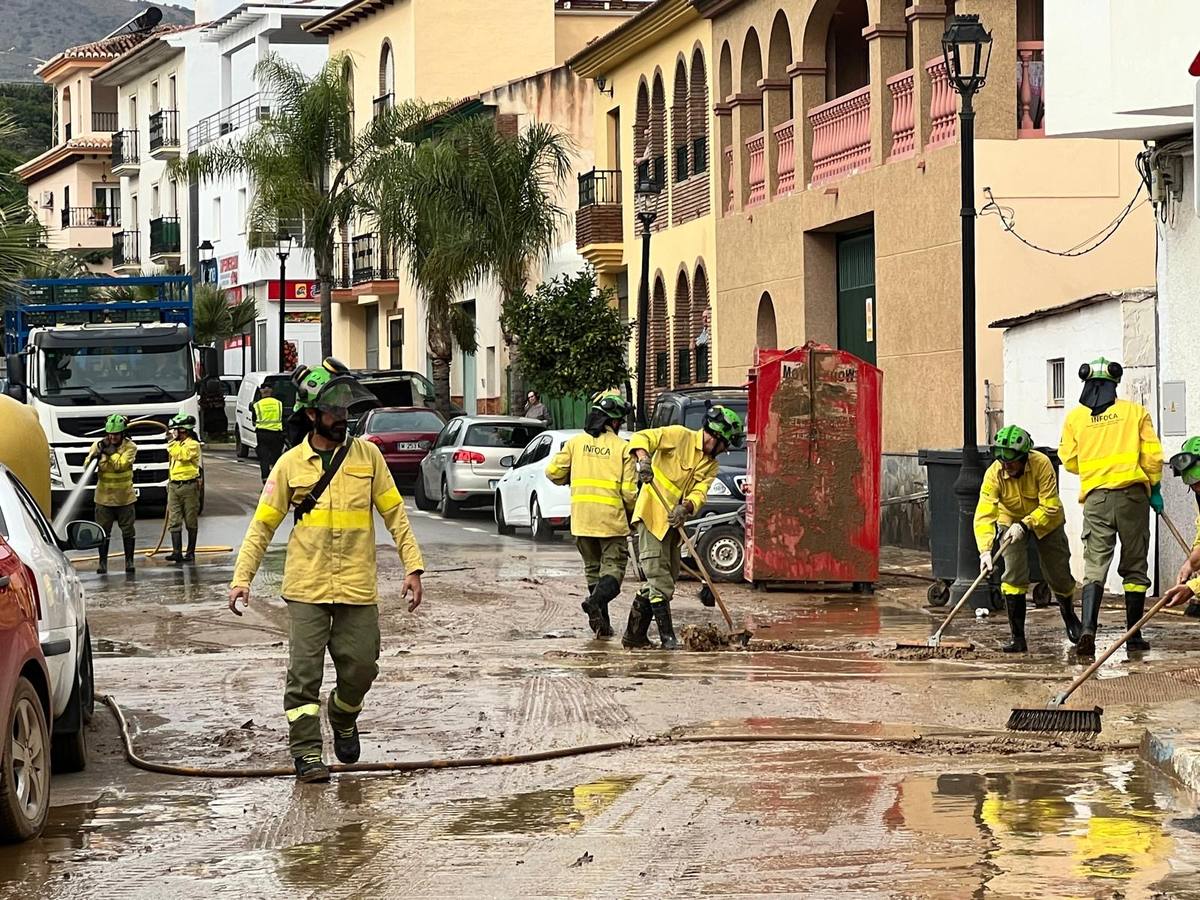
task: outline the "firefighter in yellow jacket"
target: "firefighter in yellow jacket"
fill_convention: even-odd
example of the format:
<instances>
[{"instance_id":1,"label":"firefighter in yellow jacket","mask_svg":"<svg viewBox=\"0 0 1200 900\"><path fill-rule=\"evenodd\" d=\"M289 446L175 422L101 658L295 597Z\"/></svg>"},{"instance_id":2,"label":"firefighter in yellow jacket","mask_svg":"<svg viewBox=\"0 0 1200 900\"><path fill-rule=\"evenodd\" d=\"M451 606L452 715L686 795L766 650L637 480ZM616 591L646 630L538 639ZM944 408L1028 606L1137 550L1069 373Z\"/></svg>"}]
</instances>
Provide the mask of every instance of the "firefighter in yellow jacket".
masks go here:
<instances>
[{"instance_id":1,"label":"firefighter in yellow jacket","mask_svg":"<svg viewBox=\"0 0 1200 900\"><path fill-rule=\"evenodd\" d=\"M289 616L289 655L284 704L297 779L304 782L328 781L320 723L320 694L326 649L333 661L338 680L328 699L326 713L333 736L335 754L342 763L355 763L361 754L357 722L366 695L377 675L380 650L374 512L378 512L395 539L406 574L401 591L411 613L422 602L423 557L411 530L400 495L379 449L367 441L346 436L348 416L379 403L348 374L344 366L331 358L318 367L298 371L297 413L291 418L308 422L309 434L281 456L268 479L238 557L229 594L229 608L239 616L238 602L249 603L251 584L274 533L291 510L294 523L288 544L282 589Z\"/></svg>"},{"instance_id":2,"label":"firefighter in yellow jacket","mask_svg":"<svg viewBox=\"0 0 1200 900\"><path fill-rule=\"evenodd\" d=\"M1070 551L1065 529L1065 516L1052 463L1046 455L1034 450L1031 435L1019 426L1009 425L999 431L992 444L995 460L987 470L975 512L974 527L982 570L989 573L993 566L992 546L998 525L1003 531L1004 576L1002 587L1012 640L1002 648L1004 652L1027 652L1025 626L1029 577L1028 544L1031 540L1036 547L1044 579L1056 596L1069 640L1073 643L1079 640L1081 624L1073 609L1075 582L1070 569Z\"/></svg>"},{"instance_id":3,"label":"firefighter in yellow jacket","mask_svg":"<svg viewBox=\"0 0 1200 900\"><path fill-rule=\"evenodd\" d=\"M201 472L201 447L195 435L196 419L189 414L181 412L168 422L171 435L167 445L168 459L168 517L173 552L165 558L173 563L194 562L198 533ZM182 532L186 525L188 536L187 551L183 553Z\"/></svg>"},{"instance_id":4,"label":"firefighter in yellow jacket","mask_svg":"<svg viewBox=\"0 0 1200 900\"><path fill-rule=\"evenodd\" d=\"M716 456L730 448L741 446L745 433L741 418L733 411L718 404L708 409L701 429L695 430L678 425L638 432L630 442L638 480L645 486L640 491L635 508L634 521L638 526L640 559L647 581L633 601L622 643L627 648L649 647L647 633L651 616L657 627L662 649L676 649L679 645L674 633L670 605L680 567L680 543L678 529L703 506L718 471ZM658 488L662 501L651 487L651 483Z\"/></svg>"},{"instance_id":5,"label":"firefighter in yellow jacket","mask_svg":"<svg viewBox=\"0 0 1200 900\"><path fill-rule=\"evenodd\" d=\"M127 435L128 419L120 414L112 414L106 420L104 437L93 445L88 457L97 459L97 483L94 497L96 522L104 529L106 537L99 549L97 574L106 574L108 570L109 542L114 523L119 526L122 534L126 573L133 573L135 569L134 555L136 514L135 510L136 494L133 482L133 470L138 448Z\"/></svg>"},{"instance_id":6,"label":"firefighter in yellow jacket","mask_svg":"<svg viewBox=\"0 0 1200 900\"><path fill-rule=\"evenodd\" d=\"M589 625L598 638L614 636L607 606L619 595L628 560L629 515L633 510L637 492L633 463L628 444L618 434L629 407L619 394L603 392L594 397L584 433L568 440L546 468L546 475L552 483L571 486L571 531L584 564L589 596L581 605L588 617Z\"/></svg>"},{"instance_id":7,"label":"firefighter in yellow jacket","mask_svg":"<svg viewBox=\"0 0 1200 900\"><path fill-rule=\"evenodd\" d=\"M1150 509L1161 514L1162 447L1146 408L1115 396L1123 373L1121 364L1102 358L1081 366L1079 376L1085 383L1079 405L1066 416L1059 451L1063 466L1080 477L1084 519L1083 532L1085 571L1081 600L1083 628L1077 647L1079 656L1094 656L1099 612L1106 580L1118 537L1122 548L1117 567L1124 586L1127 628L1138 622L1144 611L1145 597L1150 585L1147 560L1150 538ZM1138 631L1125 643L1128 651L1142 651L1150 648Z\"/></svg>"}]
</instances>

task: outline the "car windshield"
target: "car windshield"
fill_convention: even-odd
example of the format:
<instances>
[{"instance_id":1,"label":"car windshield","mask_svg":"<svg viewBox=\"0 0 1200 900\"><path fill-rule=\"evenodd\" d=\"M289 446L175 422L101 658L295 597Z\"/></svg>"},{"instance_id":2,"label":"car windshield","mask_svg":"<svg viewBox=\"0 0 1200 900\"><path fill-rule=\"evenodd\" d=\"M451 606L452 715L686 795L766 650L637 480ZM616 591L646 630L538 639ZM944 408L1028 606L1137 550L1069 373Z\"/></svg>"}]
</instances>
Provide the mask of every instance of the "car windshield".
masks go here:
<instances>
[{"instance_id":1,"label":"car windshield","mask_svg":"<svg viewBox=\"0 0 1200 900\"><path fill-rule=\"evenodd\" d=\"M131 402L175 402L184 400L196 393L194 371L188 344L175 346L105 346L48 348L43 351L44 369L40 390L42 398L51 403L78 403L113 402L114 398Z\"/></svg>"},{"instance_id":2,"label":"car windshield","mask_svg":"<svg viewBox=\"0 0 1200 900\"><path fill-rule=\"evenodd\" d=\"M370 391L379 401L382 406L421 406L433 408L436 404L432 383L417 373L406 373L402 375L388 376L374 374L360 378L360 383Z\"/></svg>"},{"instance_id":3,"label":"car windshield","mask_svg":"<svg viewBox=\"0 0 1200 900\"><path fill-rule=\"evenodd\" d=\"M487 423L468 426L463 446L474 447L486 447L516 449L524 448L531 440L545 429L536 425L522 424Z\"/></svg>"},{"instance_id":4,"label":"car windshield","mask_svg":"<svg viewBox=\"0 0 1200 900\"><path fill-rule=\"evenodd\" d=\"M717 458L721 466L732 468L747 468L747 449L744 447L727 450ZM687 428L698 429L702 427L706 410L705 406L697 404L690 406L686 409L683 423ZM736 412L742 419L744 426L747 420L748 406L748 400L737 399L721 401L721 405Z\"/></svg>"},{"instance_id":5,"label":"car windshield","mask_svg":"<svg viewBox=\"0 0 1200 900\"><path fill-rule=\"evenodd\" d=\"M378 412L372 415L367 425L367 432L376 434L391 432L417 432L438 433L444 424L443 420L433 411L416 410L414 411L390 411Z\"/></svg>"},{"instance_id":6,"label":"car windshield","mask_svg":"<svg viewBox=\"0 0 1200 900\"><path fill-rule=\"evenodd\" d=\"M280 400L283 405L285 417L290 414L294 407L296 396L296 386L289 376L274 376L265 379L264 386L270 387L274 398Z\"/></svg>"}]
</instances>

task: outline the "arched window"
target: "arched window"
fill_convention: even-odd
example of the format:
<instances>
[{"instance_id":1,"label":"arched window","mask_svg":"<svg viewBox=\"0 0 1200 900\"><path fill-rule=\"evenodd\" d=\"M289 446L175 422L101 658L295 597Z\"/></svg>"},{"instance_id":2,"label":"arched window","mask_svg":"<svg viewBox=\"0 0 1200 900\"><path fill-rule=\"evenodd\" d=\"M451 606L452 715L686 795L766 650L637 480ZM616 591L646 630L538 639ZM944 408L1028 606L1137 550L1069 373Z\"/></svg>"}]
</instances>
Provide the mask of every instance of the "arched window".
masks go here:
<instances>
[{"instance_id":1,"label":"arched window","mask_svg":"<svg viewBox=\"0 0 1200 900\"><path fill-rule=\"evenodd\" d=\"M667 227L668 223L667 215L669 191L666 167L667 141L667 120L664 83L661 71L655 71L651 92L650 117L650 174L662 188L657 199L657 217L652 227L656 230Z\"/></svg>"},{"instance_id":2,"label":"arched window","mask_svg":"<svg viewBox=\"0 0 1200 900\"><path fill-rule=\"evenodd\" d=\"M763 69L761 49L757 33L754 28L750 28L746 35L742 54L738 92L745 95L757 95L761 92L758 83L763 77ZM761 106L751 108L749 117L752 131L760 131L762 127L762 119Z\"/></svg>"},{"instance_id":3,"label":"arched window","mask_svg":"<svg viewBox=\"0 0 1200 900\"><path fill-rule=\"evenodd\" d=\"M673 321L675 366L675 386L683 386L692 383L692 327L690 287L686 270L681 270L678 274L675 288Z\"/></svg>"},{"instance_id":4,"label":"arched window","mask_svg":"<svg viewBox=\"0 0 1200 900\"><path fill-rule=\"evenodd\" d=\"M766 134L764 128L764 112L762 104L762 91L759 85L763 75L761 50L757 32L752 28L747 31L741 60L739 94L758 98L756 103L746 105L740 137L744 147L742 171L746 190L744 197L746 206L753 206L763 202L766 198L767 161L766 156Z\"/></svg>"},{"instance_id":5,"label":"arched window","mask_svg":"<svg viewBox=\"0 0 1200 900\"><path fill-rule=\"evenodd\" d=\"M769 292L763 292L758 305L756 335L756 346L760 349L772 349L778 347L776 317L772 299Z\"/></svg>"},{"instance_id":6,"label":"arched window","mask_svg":"<svg viewBox=\"0 0 1200 900\"><path fill-rule=\"evenodd\" d=\"M866 0L840 0L831 20L826 37L826 99L831 100L851 93L869 84L870 77L868 44L862 33L869 23Z\"/></svg>"},{"instance_id":7,"label":"arched window","mask_svg":"<svg viewBox=\"0 0 1200 900\"><path fill-rule=\"evenodd\" d=\"M348 119L351 136L356 134L354 78L353 65L350 59L346 58L343 63L342 70L342 78L346 88L346 92L349 102L349 114Z\"/></svg>"},{"instance_id":8,"label":"arched window","mask_svg":"<svg viewBox=\"0 0 1200 900\"><path fill-rule=\"evenodd\" d=\"M649 174L649 151L651 140L649 91L644 78L639 84L637 95L633 138L634 158L638 168L638 181L642 180L643 176Z\"/></svg>"},{"instance_id":9,"label":"arched window","mask_svg":"<svg viewBox=\"0 0 1200 900\"><path fill-rule=\"evenodd\" d=\"M773 22L771 31L767 65L767 76L771 79L786 80L789 85L787 92L787 114L784 118L792 118L794 111L790 77L787 72L792 62L792 50L790 29L787 17L783 10L779 10Z\"/></svg>"},{"instance_id":10,"label":"arched window","mask_svg":"<svg viewBox=\"0 0 1200 900\"><path fill-rule=\"evenodd\" d=\"M693 278L691 308L694 373L693 383L704 384L711 382L712 340L712 326L706 270L702 262L698 264Z\"/></svg>"},{"instance_id":11,"label":"arched window","mask_svg":"<svg viewBox=\"0 0 1200 900\"><path fill-rule=\"evenodd\" d=\"M656 276L652 297L649 326L649 364L652 374L654 388L661 389L669 387L671 382L667 318L668 319L666 288L661 273Z\"/></svg>"},{"instance_id":12,"label":"arched window","mask_svg":"<svg viewBox=\"0 0 1200 900\"><path fill-rule=\"evenodd\" d=\"M673 102L671 110L672 174L674 183L685 181L691 173L690 159L689 111L688 96L690 87L684 59L680 55L676 65L673 89Z\"/></svg>"},{"instance_id":13,"label":"arched window","mask_svg":"<svg viewBox=\"0 0 1200 900\"><path fill-rule=\"evenodd\" d=\"M734 196L735 174L733 170L733 143L734 139L732 117L726 113L718 119L720 156L718 185L720 190L719 199L723 212L728 213L732 208ZM722 46L719 60L718 77L718 101L724 104L733 93L732 56L730 44L727 40Z\"/></svg>"},{"instance_id":14,"label":"arched window","mask_svg":"<svg viewBox=\"0 0 1200 900\"><path fill-rule=\"evenodd\" d=\"M70 86L63 88L61 104L61 119L63 127L63 140L70 140L72 136L72 107ZM135 123L132 127L137 127Z\"/></svg>"},{"instance_id":15,"label":"arched window","mask_svg":"<svg viewBox=\"0 0 1200 900\"><path fill-rule=\"evenodd\" d=\"M393 51L389 40L385 39L381 48L379 68L379 100L386 101L389 108L395 92L395 67Z\"/></svg>"},{"instance_id":16,"label":"arched window","mask_svg":"<svg viewBox=\"0 0 1200 900\"><path fill-rule=\"evenodd\" d=\"M709 167L709 109L707 87L707 74L704 56L701 48L696 48L692 58L688 102L688 118L691 147L691 170L693 174L705 173Z\"/></svg>"}]
</instances>

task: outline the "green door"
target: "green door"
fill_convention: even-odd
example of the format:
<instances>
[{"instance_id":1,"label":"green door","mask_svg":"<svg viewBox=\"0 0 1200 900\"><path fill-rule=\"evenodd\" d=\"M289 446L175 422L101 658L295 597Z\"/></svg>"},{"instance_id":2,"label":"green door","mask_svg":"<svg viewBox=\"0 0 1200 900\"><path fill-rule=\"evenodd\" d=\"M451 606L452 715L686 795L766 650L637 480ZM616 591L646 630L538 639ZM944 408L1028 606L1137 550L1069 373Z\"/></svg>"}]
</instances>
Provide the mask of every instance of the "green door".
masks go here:
<instances>
[{"instance_id":1,"label":"green door","mask_svg":"<svg viewBox=\"0 0 1200 900\"><path fill-rule=\"evenodd\" d=\"M876 363L877 308L875 294L874 230L844 235L838 239L838 347L851 353L872 364Z\"/></svg>"}]
</instances>

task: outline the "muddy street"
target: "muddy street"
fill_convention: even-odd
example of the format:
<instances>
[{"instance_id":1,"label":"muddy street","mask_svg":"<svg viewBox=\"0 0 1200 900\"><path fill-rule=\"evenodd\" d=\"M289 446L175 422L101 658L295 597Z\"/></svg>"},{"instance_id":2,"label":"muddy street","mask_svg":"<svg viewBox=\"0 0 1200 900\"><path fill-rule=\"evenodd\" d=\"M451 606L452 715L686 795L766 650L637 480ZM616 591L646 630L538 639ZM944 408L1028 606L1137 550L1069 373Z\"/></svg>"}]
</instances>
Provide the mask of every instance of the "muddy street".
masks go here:
<instances>
[{"instance_id":1,"label":"muddy street","mask_svg":"<svg viewBox=\"0 0 1200 900\"><path fill-rule=\"evenodd\" d=\"M1146 631L1154 649L1136 659L1119 650L1101 679L1080 692L1079 706L1102 705L1104 732L1090 741L1052 741L1003 731L1011 707L1041 707L1080 670L1068 650L1056 609L1029 610L1030 655L1005 656L1005 619L962 617L950 630L977 648L957 659L915 659L891 652L896 640L924 640L945 612L925 608L925 585L916 578L886 577L875 595L730 592L727 601L756 637L749 651L628 653L615 641L594 641L578 605L585 595L577 555L568 537L535 544L524 529L502 538L485 512L447 521L408 508L427 560L426 603L411 616L396 599L403 573L381 527L382 659L361 720L364 763L518 754L602 742L627 742L623 749L523 765L385 775L336 775L331 785L300 785L290 778L181 778L140 771L125 762L113 716L99 705L89 733L91 762L86 772L54 778L51 820L42 839L0 849L0 897L355 897L534 896L1199 897L1200 825L1192 792L1138 751L1148 731L1179 729L1200 692L1195 624L1172 613ZM135 578L95 576L83 560L98 689L121 703L138 752L151 761L220 768L288 766L282 696L287 634L279 587L286 528L281 528L243 619L224 608L233 556L210 552L193 569L145 560ZM200 544L237 547L258 494L258 465L213 453ZM677 627L720 621L687 584L675 602ZM1113 640L1124 617L1116 606L1103 610L1099 647ZM139 546L155 546L162 520L139 522ZM697 737L751 735L757 742L692 742ZM919 571L921 559L892 555L887 562ZM623 624L631 589L612 608Z\"/></svg>"}]
</instances>

